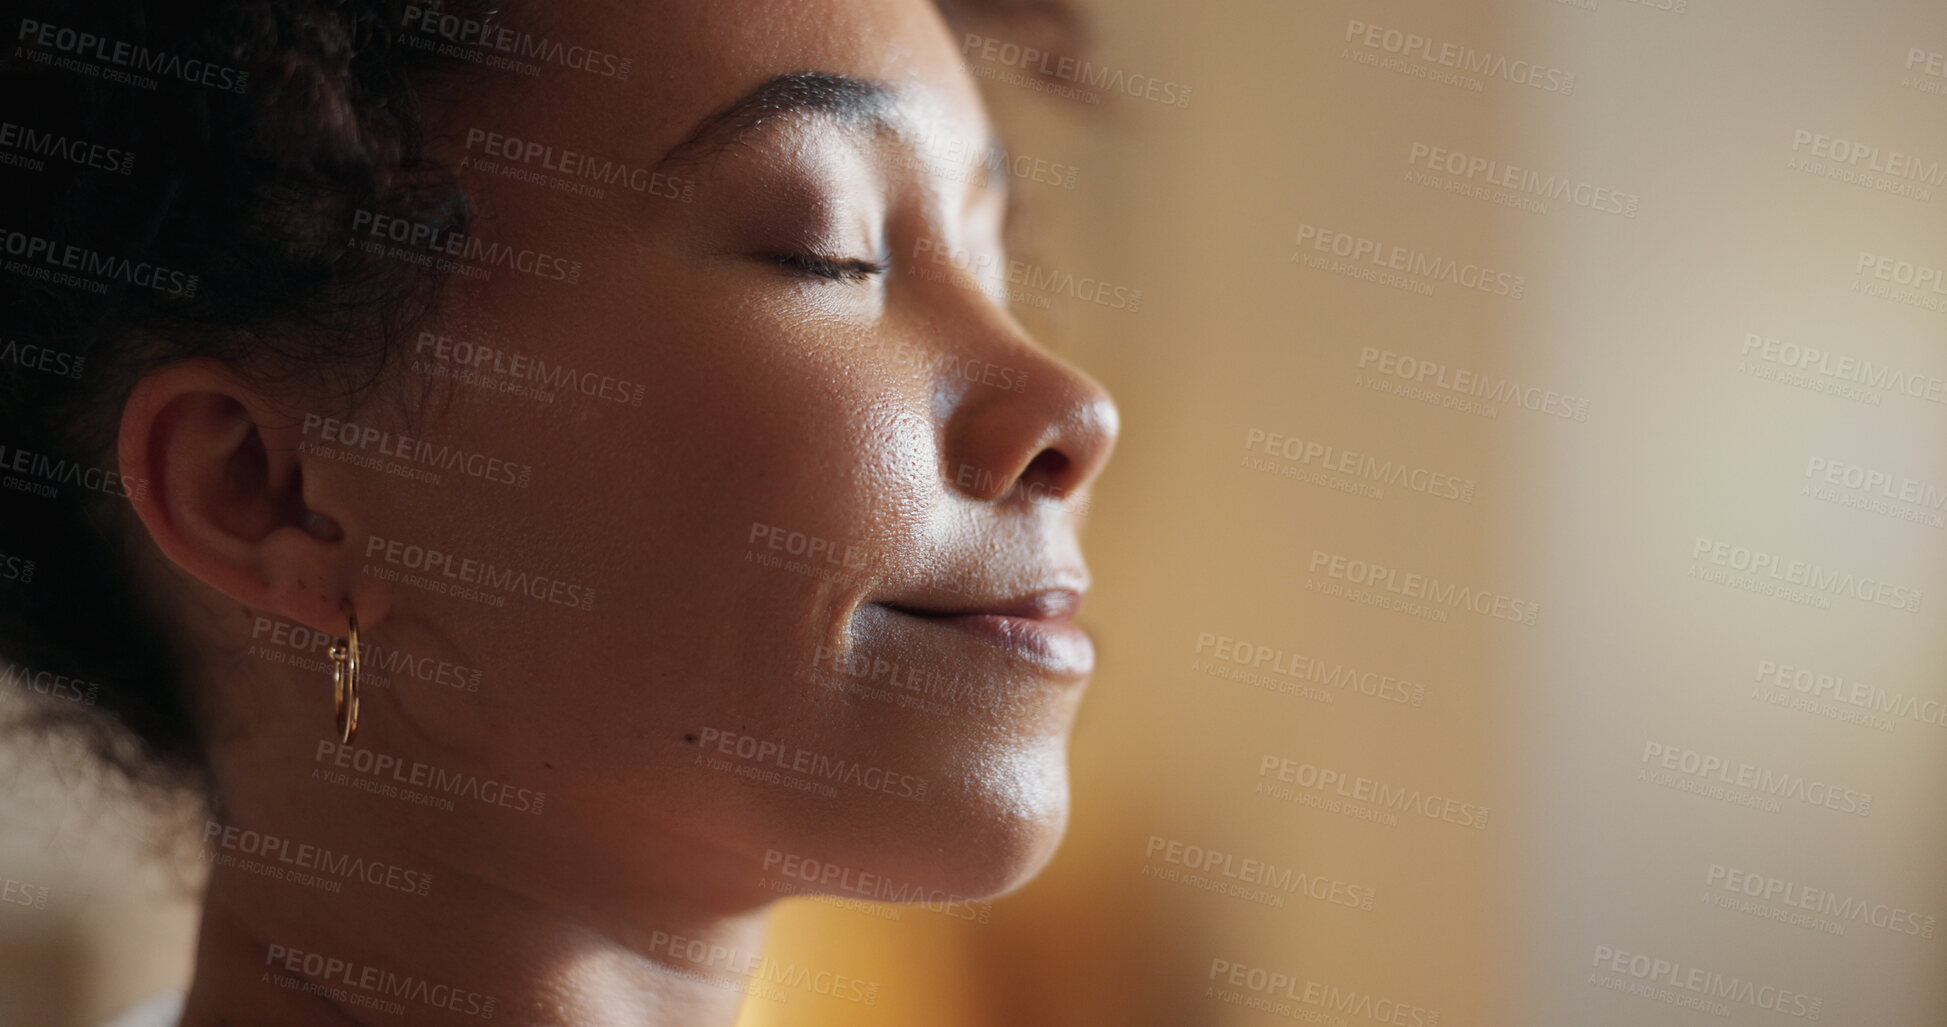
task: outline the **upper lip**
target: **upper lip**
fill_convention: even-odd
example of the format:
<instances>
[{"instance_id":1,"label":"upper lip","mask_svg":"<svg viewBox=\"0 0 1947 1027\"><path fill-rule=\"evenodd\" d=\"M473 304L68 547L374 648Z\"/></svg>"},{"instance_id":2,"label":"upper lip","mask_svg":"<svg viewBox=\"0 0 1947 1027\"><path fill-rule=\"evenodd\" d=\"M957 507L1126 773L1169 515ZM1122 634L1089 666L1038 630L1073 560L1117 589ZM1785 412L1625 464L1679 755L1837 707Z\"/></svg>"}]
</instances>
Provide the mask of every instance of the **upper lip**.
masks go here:
<instances>
[{"instance_id":1,"label":"upper lip","mask_svg":"<svg viewBox=\"0 0 1947 1027\"><path fill-rule=\"evenodd\" d=\"M945 617L991 615L1055 622L1070 620L1079 609L1085 596L1084 589L1061 586L1041 588L995 599L982 599L951 593L939 593L907 599L879 600L878 604L902 613L923 617Z\"/></svg>"}]
</instances>

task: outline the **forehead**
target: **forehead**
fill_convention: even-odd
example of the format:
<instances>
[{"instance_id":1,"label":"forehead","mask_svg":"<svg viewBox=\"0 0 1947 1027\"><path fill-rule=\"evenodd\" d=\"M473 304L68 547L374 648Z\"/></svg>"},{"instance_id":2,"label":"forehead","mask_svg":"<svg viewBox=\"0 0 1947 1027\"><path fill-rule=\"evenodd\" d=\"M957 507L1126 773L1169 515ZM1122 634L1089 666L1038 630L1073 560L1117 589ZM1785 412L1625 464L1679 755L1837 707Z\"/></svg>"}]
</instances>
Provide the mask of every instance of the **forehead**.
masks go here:
<instances>
[{"instance_id":1,"label":"forehead","mask_svg":"<svg viewBox=\"0 0 1947 1027\"><path fill-rule=\"evenodd\" d=\"M501 27L603 55L608 65L628 61L627 79L576 71L557 62L544 65L538 78L488 74L509 87L493 104L497 122L518 121L614 147L651 161L686 139L697 125L779 75L818 72L882 83L891 89L895 113L922 126L978 141L989 134L984 109L948 30L931 0L583 0L572 3L506 3L494 19Z\"/></svg>"}]
</instances>

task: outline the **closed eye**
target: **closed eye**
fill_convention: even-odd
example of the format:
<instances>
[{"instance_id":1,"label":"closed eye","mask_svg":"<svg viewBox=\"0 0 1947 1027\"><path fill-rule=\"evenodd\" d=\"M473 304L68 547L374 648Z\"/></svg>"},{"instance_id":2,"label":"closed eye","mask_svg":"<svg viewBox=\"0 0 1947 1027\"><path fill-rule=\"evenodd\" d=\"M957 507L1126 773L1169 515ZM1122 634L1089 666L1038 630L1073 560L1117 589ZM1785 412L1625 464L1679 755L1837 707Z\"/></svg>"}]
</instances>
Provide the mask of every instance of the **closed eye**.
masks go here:
<instances>
[{"instance_id":1,"label":"closed eye","mask_svg":"<svg viewBox=\"0 0 1947 1027\"><path fill-rule=\"evenodd\" d=\"M883 274L888 270L887 262L857 258L840 258L810 253L789 253L772 255L771 260L778 265L798 274L826 280L863 282Z\"/></svg>"}]
</instances>

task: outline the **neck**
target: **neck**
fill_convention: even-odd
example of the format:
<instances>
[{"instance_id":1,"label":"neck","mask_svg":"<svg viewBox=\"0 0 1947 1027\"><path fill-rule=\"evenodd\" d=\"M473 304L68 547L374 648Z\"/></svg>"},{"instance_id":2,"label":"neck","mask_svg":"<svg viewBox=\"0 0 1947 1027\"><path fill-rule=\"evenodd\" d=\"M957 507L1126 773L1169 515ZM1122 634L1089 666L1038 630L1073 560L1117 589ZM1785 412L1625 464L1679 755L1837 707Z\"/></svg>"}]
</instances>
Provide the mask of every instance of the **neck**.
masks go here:
<instances>
[{"instance_id":1,"label":"neck","mask_svg":"<svg viewBox=\"0 0 1947 1027\"><path fill-rule=\"evenodd\" d=\"M188 996L182 1027L265 1024L293 1027L320 1025L574 1024L580 1027L687 1025L733 1027L747 981L737 973L755 960L764 939L762 909L715 913L673 904L647 915L632 909L628 923L593 910L570 910L544 904L524 892L443 870L425 895L334 878L341 891L306 886L287 870L282 881L235 866L216 867L206 895L195 977Z\"/></svg>"}]
</instances>

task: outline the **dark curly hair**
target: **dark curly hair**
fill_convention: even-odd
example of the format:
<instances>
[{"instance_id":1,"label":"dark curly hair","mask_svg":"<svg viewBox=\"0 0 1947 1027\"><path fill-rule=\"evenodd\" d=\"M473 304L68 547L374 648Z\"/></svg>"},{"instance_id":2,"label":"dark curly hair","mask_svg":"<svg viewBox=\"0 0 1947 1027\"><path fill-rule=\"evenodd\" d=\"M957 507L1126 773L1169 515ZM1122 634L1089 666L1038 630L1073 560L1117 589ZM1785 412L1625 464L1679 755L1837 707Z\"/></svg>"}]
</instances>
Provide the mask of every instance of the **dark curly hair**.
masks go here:
<instances>
[{"instance_id":1,"label":"dark curly hair","mask_svg":"<svg viewBox=\"0 0 1947 1027\"><path fill-rule=\"evenodd\" d=\"M41 696L17 728L74 727L105 762L137 782L209 792L204 747L191 706L192 655L176 644L168 613L139 587L127 539L136 537L126 496L136 487L111 473L121 400L148 369L183 357L214 357L262 381L301 380L314 391L349 401L383 377L390 354L439 299L439 272L368 256L353 245L352 212L377 211L464 235L472 214L453 170L426 157L420 101L443 89L466 89L473 66L412 44L427 11L477 18L490 12L460 0L85 0L81 2L0 2L0 25L13 36L0 54L0 477L0 673ZM1067 6L1047 0L937 0L954 24L1029 28L1048 50L1078 40L1080 22Z\"/></svg>"},{"instance_id":2,"label":"dark curly hair","mask_svg":"<svg viewBox=\"0 0 1947 1027\"><path fill-rule=\"evenodd\" d=\"M139 589L130 568L128 484L109 473L121 398L148 368L190 355L216 358L260 377L305 376L349 396L380 375L396 341L434 303L438 282L431 271L380 266L351 245L350 211L379 210L463 231L470 213L452 174L424 156L418 97L464 64L416 50L402 36L409 2L151 0L141 3L5 4L7 51L0 61L0 172L6 195L0 237L0 472L16 475L0 492L0 651L11 666L4 673L59 701L39 702L22 725L74 725L108 763L145 782L200 785L204 756L182 679L187 662L156 603Z\"/></svg>"}]
</instances>

